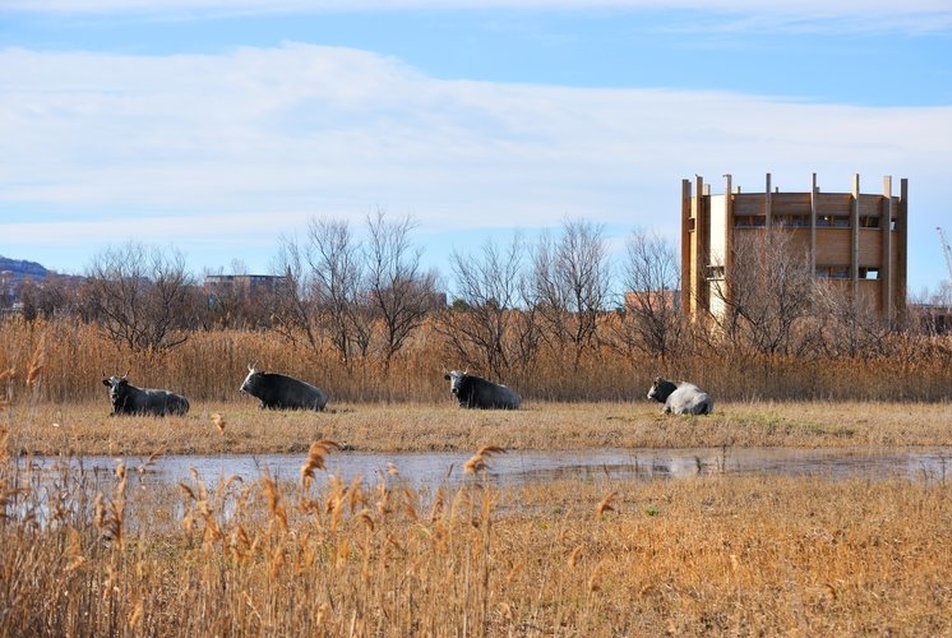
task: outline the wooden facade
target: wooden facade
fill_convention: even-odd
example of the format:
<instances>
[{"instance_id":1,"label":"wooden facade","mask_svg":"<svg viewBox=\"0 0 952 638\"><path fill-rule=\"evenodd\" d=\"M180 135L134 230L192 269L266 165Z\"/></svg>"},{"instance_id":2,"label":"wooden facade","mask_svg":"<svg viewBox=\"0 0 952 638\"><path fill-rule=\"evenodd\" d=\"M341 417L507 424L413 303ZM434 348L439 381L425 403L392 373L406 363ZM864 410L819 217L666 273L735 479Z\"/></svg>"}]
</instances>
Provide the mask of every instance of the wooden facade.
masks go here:
<instances>
[{"instance_id":1,"label":"wooden facade","mask_svg":"<svg viewBox=\"0 0 952 638\"><path fill-rule=\"evenodd\" d=\"M850 299L887 320L900 322L905 319L906 304L907 222L908 180L901 178L898 196L893 194L892 177L884 177L882 194L862 194L859 187L859 175L855 175L849 193L821 193L814 173L808 191L783 193L771 188L771 175L767 173L764 193L744 193L733 187L731 175L725 175L723 195L713 195L701 176L682 180L682 283L681 312L695 319L720 311L721 298L729 298L734 270L734 246L740 236L765 233L768 229L781 228L789 232L794 254L803 255L814 277L834 280Z\"/></svg>"}]
</instances>

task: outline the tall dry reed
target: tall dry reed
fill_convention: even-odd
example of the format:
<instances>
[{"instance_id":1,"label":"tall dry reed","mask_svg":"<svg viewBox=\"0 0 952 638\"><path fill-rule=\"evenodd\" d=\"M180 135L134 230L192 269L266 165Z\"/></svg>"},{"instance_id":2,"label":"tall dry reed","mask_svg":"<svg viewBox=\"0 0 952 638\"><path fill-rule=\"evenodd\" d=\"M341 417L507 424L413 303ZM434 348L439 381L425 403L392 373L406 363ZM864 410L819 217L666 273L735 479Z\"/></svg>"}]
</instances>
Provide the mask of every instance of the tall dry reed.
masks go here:
<instances>
[{"instance_id":1,"label":"tall dry reed","mask_svg":"<svg viewBox=\"0 0 952 638\"><path fill-rule=\"evenodd\" d=\"M0 466L4 488L0 531L0 635L335 635L369 636L522 635L847 635L944 635L952 631L952 553L952 493L946 476L850 480L716 475L676 481L633 482L604 477L500 489L478 473L459 484L415 488L402 480L396 467L365 483L358 475L348 482L320 471L319 458L333 448L325 443L302 457L313 474L303 483L278 481L267 475L247 484L231 476L208 482L196 473L175 488L165 488L122 466L106 481L68 468L46 476L16 470L8 461ZM491 462L490 449L474 455Z\"/></svg>"},{"instance_id":2,"label":"tall dry reed","mask_svg":"<svg viewBox=\"0 0 952 638\"><path fill-rule=\"evenodd\" d=\"M447 390L442 378L445 369L463 367L432 325L424 325L386 369L376 358L345 366L329 351L317 353L292 346L276 332L221 330L191 332L186 343L166 353L133 352L115 345L96 327L71 318L30 322L14 318L0 322L0 387L0 400L80 401L102 396L101 375L130 373L131 382L142 387L165 387L185 394L194 401L230 401L238 398L238 388L250 365L303 378L327 390L332 402L433 402L445 398ZM729 354L712 345L700 343L688 353L662 361L634 353L625 353L604 345L585 352L576 365L573 353L543 348L531 362L521 362L504 381L530 400L561 401L629 400L643 395L656 375L692 380L722 400L894 400L937 401L952 398L952 339L940 337L908 337L896 335L886 355L826 358Z\"/></svg>"}]
</instances>

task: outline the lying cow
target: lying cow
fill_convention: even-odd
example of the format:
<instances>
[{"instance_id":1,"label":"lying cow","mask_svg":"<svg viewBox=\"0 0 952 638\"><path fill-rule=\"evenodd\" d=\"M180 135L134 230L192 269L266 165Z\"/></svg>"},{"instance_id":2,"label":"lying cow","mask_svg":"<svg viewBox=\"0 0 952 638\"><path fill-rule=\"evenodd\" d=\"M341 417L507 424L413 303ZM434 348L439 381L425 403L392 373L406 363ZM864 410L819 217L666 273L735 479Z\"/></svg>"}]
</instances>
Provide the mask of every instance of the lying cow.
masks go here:
<instances>
[{"instance_id":1,"label":"lying cow","mask_svg":"<svg viewBox=\"0 0 952 638\"><path fill-rule=\"evenodd\" d=\"M444 379L450 381L450 388L452 393L457 399L461 407L485 409L519 409L522 399L509 387L491 382L479 377L455 370L444 374Z\"/></svg>"},{"instance_id":2,"label":"lying cow","mask_svg":"<svg viewBox=\"0 0 952 638\"><path fill-rule=\"evenodd\" d=\"M327 396L322 390L310 384L286 375L255 370L253 366L248 366L249 373L239 388L240 392L254 397L260 400L262 409L298 409L323 411L327 401Z\"/></svg>"},{"instance_id":3,"label":"lying cow","mask_svg":"<svg viewBox=\"0 0 952 638\"><path fill-rule=\"evenodd\" d=\"M687 414L691 415L712 414L714 405L712 398L705 392L695 385L687 382L673 382L657 377L647 395L647 399L653 399L664 404L663 413L682 415Z\"/></svg>"},{"instance_id":4,"label":"lying cow","mask_svg":"<svg viewBox=\"0 0 952 638\"><path fill-rule=\"evenodd\" d=\"M183 396L164 389L140 389L127 382L128 373L122 377L112 376L103 379L103 384L108 387L112 410L111 416L126 414L164 416L168 414L175 415L184 415L188 413L190 405L187 399Z\"/></svg>"}]
</instances>

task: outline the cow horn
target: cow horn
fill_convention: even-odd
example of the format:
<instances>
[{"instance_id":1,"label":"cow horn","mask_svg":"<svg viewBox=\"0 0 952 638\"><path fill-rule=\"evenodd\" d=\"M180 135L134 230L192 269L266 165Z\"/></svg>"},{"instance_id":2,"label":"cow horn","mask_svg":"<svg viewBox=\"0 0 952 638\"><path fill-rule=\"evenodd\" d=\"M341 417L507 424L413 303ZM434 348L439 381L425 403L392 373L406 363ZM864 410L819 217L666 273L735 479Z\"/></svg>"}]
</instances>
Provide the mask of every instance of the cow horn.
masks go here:
<instances>
[{"instance_id":1,"label":"cow horn","mask_svg":"<svg viewBox=\"0 0 952 638\"><path fill-rule=\"evenodd\" d=\"M129 369L121 378L124 380L126 380L129 375L131 371L131 369Z\"/></svg>"}]
</instances>

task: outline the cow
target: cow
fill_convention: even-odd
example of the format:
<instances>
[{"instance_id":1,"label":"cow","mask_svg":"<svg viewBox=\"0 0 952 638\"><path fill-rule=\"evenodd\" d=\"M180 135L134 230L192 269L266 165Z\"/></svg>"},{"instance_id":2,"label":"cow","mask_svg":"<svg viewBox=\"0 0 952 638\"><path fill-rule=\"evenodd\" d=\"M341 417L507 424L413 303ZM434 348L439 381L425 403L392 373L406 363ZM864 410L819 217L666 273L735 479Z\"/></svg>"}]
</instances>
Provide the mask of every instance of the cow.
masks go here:
<instances>
[{"instance_id":1,"label":"cow","mask_svg":"<svg viewBox=\"0 0 952 638\"><path fill-rule=\"evenodd\" d=\"M103 384L109 388L109 393L112 409L111 417L125 414L132 415L153 415L157 416L174 415L186 415L189 410L189 401L183 396L165 389L143 389L130 385L127 379L128 373L120 377L112 376L102 379Z\"/></svg>"},{"instance_id":2,"label":"cow","mask_svg":"<svg viewBox=\"0 0 952 638\"><path fill-rule=\"evenodd\" d=\"M450 390L459 402L460 407L484 409L519 409L522 399L510 388L464 372L454 370L444 374L444 379L450 381Z\"/></svg>"},{"instance_id":3,"label":"cow","mask_svg":"<svg viewBox=\"0 0 952 638\"><path fill-rule=\"evenodd\" d=\"M252 396L260 400L262 409L275 409L308 410L323 411L327 402L327 395L320 389L310 384L286 375L255 370L254 366L248 365L249 373L239 388L239 392Z\"/></svg>"},{"instance_id":4,"label":"cow","mask_svg":"<svg viewBox=\"0 0 952 638\"><path fill-rule=\"evenodd\" d=\"M652 399L665 404L662 412L679 415L700 415L713 413L714 402L708 394L692 383L684 382L674 382L666 380L659 376L655 380L647 395L647 399Z\"/></svg>"}]
</instances>

